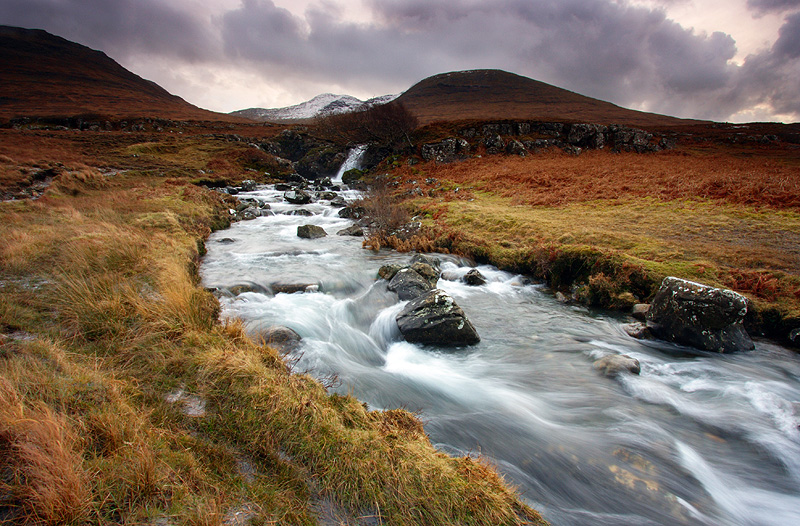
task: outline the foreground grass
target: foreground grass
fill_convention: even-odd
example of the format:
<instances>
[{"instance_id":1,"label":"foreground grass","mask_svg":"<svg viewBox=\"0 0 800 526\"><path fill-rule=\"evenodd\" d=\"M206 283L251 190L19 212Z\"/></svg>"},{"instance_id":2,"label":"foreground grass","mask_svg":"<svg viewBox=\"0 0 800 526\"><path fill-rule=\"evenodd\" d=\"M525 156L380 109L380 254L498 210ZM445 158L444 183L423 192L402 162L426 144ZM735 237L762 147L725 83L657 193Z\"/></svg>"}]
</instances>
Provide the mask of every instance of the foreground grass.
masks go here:
<instances>
[{"instance_id":1,"label":"foreground grass","mask_svg":"<svg viewBox=\"0 0 800 526\"><path fill-rule=\"evenodd\" d=\"M664 276L672 275L736 290L748 296L755 307L748 323L750 330L784 340L800 323L800 188L798 156L772 155L770 151L740 152L721 149L700 150L684 148L678 151L644 155L589 152L577 157L551 152L525 158L490 156L447 165L422 164L398 169L393 173L402 183L400 193L419 188L424 195L408 202L428 227L426 238L406 243L410 249L417 245L460 253L548 281L555 289L570 290L582 301L596 307L626 309L636 302L650 300Z\"/></svg>"},{"instance_id":2,"label":"foreground grass","mask_svg":"<svg viewBox=\"0 0 800 526\"><path fill-rule=\"evenodd\" d=\"M227 524L238 515L253 524L316 524L319 507L332 506L352 521L367 515L384 524L544 524L538 514L523 504L491 467L479 459L446 457L431 446L417 418L403 410L370 411L350 396L330 395L312 378L292 373L274 349L248 341L238 324L219 325L217 300L198 286L196 267L203 240L230 205L221 195L187 184L186 179L146 176L131 172L107 177L92 169L80 167L63 172L41 200L0 203L0 330L0 522L27 524ZM149 144L136 149L144 156L158 150Z\"/></svg>"}]
</instances>

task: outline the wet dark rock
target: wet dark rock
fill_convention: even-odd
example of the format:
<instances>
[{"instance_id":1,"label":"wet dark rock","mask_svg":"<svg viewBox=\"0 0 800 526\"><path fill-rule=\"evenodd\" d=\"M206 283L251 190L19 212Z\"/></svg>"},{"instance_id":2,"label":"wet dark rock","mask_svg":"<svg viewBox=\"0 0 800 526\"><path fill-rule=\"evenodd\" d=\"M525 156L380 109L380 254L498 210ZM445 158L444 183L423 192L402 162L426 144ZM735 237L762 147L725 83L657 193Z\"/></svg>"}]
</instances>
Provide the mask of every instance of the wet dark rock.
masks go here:
<instances>
[{"instance_id":1,"label":"wet dark rock","mask_svg":"<svg viewBox=\"0 0 800 526\"><path fill-rule=\"evenodd\" d=\"M413 271L417 273L428 281L432 288L435 288L439 279L441 272L436 268L427 263L416 261L418 262L413 262L409 268Z\"/></svg>"},{"instance_id":2,"label":"wet dark rock","mask_svg":"<svg viewBox=\"0 0 800 526\"><path fill-rule=\"evenodd\" d=\"M366 215L366 208L359 206L350 206L343 208L338 212L338 216L343 218L350 219L360 219Z\"/></svg>"},{"instance_id":3,"label":"wet dark rock","mask_svg":"<svg viewBox=\"0 0 800 526\"><path fill-rule=\"evenodd\" d=\"M401 265L393 264L389 264L387 265L383 265L378 271L378 276L383 279L388 281L392 279L397 273L397 272L403 268Z\"/></svg>"},{"instance_id":4,"label":"wet dark rock","mask_svg":"<svg viewBox=\"0 0 800 526\"><path fill-rule=\"evenodd\" d=\"M240 187L242 191L248 192L253 191L256 189L256 182L253 180L243 180L241 183Z\"/></svg>"},{"instance_id":5,"label":"wet dark rock","mask_svg":"<svg viewBox=\"0 0 800 526\"><path fill-rule=\"evenodd\" d=\"M245 293L249 293L253 292L258 293L263 293L267 291L261 286L254 283L248 283L246 284L238 284L231 287L227 289L229 293L235 296Z\"/></svg>"},{"instance_id":6,"label":"wet dark rock","mask_svg":"<svg viewBox=\"0 0 800 526\"><path fill-rule=\"evenodd\" d=\"M226 237L227 238L222 238L216 241L219 243L222 244L231 244L236 242L236 240L235 239Z\"/></svg>"},{"instance_id":7,"label":"wet dark rock","mask_svg":"<svg viewBox=\"0 0 800 526\"><path fill-rule=\"evenodd\" d=\"M353 225L349 227L338 231L336 235L347 236L351 236L362 237L364 236L364 232L362 227L358 225Z\"/></svg>"},{"instance_id":8,"label":"wet dark rock","mask_svg":"<svg viewBox=\"0 0 800 526\"><path fill-rule=\"evenodd\" d=\"M340 208L345 207L347 206L347 202L345 201L344 197L340 196L337 196L330 200L330 206Z\"/></svg>"},{"instance_id":9,"label":"wet dark rock","mask_svg":"<svg viewBox=\"0 0 800 526\"><path fill-rule=\"evenodd\" d=\"M312 197L307 193L301 190L292 190L284 193L284 199L290 203L300 205L308 204L312 201Z\"/></svg>"},{"instance_id":10,"label":"wet dark rock","mask_svg":"<svg viewBox=\"0 0 800 526\"><path fill-rule=\"evenodd\" d=\"M800 328L795 328L797 329L792 330L789 335L788 338L790 342L796 346L800 346Z\"/></svg>"},{"instance_id":11,"label":"wet dark rock","mask_svg":"<svg viewBox=\"0 0 800 526\"><path fill-rule=\"evenodd\" d=\"M472 269L466 273L462 279L465 284L472 286L481 286L486 284L487 282L486 278L476 269Z\"/></svg>"},{"instance_id":12,"label":"wet dark rock","mask_svg":"<svg viewBox=\"0 0 800 526\"><path fill-rule=\"evenodd\" d=\"M441 266L441 262L439 258L433 256L429 256L422 254L417 253L413 256L411 260L411 264L419 262L427 264L434 268L435 270L440 271Z\"/></svg>"},{"instance_id":13,"label":"wet dark rock","mask_svg":"<svg viewBox=\"0 0 800 526\"><path fill-rule=\"evenodd\" d=\"M634 318L640 321L646 321L646 316L650 309L650 304L635 304L632 309L631 314Z\"/></svg>"},{"instance_id":14,"label":"wet dark rock","mask_svg":"<svg viewBox=\"0 0 800 526\"><path fill-rule=\"evenodd\" d=\"M477 332L462 310L450 296L438 289L434 289L409 302L396 319L398 327L406 341L414 343L448 346L473 345L481 341Z\"/></svg>"},{"instance_id":15,"label":"wet dark rock","mask_svg":"<svg viewBox=\"0 0 800 526\"><path fill-rule=\"evenodd\" d=\"M434 285L431 284L429 280L410 268L403 268L396 273L391 280L388 286L389 290L397 293L400 300L404 301L414 299L433 289Z\"/></svg>"},{"instance_id":16,"label":"wet dark rock","mask_svg":"<svg viewBox=\"0 0 800 526\"><path fill-rule=\"evenodd\" d=\"M321 238L327 236L327 234L323 228L319 226L315 225L302 225L297 227L297 236L301 238L310 239L316 239Z\"/></svg>"},{"instance_id":17,"label":"wet dark rock","mask_svg":"<svg viewBox=\"0 0 800 526\"><path fill-rule=\"evenodd\" d=\"M250 206L241 212L241 218L244 220L251 220L256 218L261 217L262 214L260 209L256 207Z\"/></svg>"},{"instance_id":18,"label":"wet dark rock","mask_svg":"<svg viewBox=\"0 0 800 526\"><path fill-rule=\"evenodd\" d=\"M277 294L282 293L287 294L302 293L314 291L318 290L319 286L318 284L310 283L271 283L269 288L273 294Z\"/></svg>"},{"instance_id":19,"label":"wet dark rock","mask_svg":"<svg viewBox=\"0 0 800 526\"><path fill-rule=\"evenodd\" d=\"M643 323L635 323L627 324L622 327L627 334L633 338L641 340L649 340L654 338L654 337L650 329Z\"/></svg>"},{"instance_id":20,"label":"wet dark rock","mask_svg":"<svg viewBox=\"0 0 800 526\"><path fill-rule=\"evenodd\" d=\"M254 340L261 344L265 345L285 351L295 350L300 344L302 338L297 332L290 328L283 326L272 326L264 330L258 331L254 336Z\"/></svg>"},{"instance_id":21,"label":"wet dark rock","mask_svg":"<svg viewBox=\"0 0 800 526\"><path fill-rule=\"evenodd\" d=\"M327 200L331 200L335 199L338 195L334 192L330 191L322 191L317 193L317 198L320 199Z\"/></svg>"},{"instance_id":22,"label":"wet dark rock","mask_svg":"<svg viewBox=\"0 0 800 526\"><path fill-rule=\"evenodd\" d=\"M231 186L227 186L225 189L228 194L231 195L238 195L239 191L236 187Z\"/></svg>"},{"instance_id":23,"label":"wet dark rock","mask_svg":"<svg viewBox=\"0 0 800 526\"><path fill-rule=\"evenodd\" d=\"M754 345L743 325L744 318L747 313L747 299L735 292L712 287L672 277L666 277L654 298L646 319L648 326L656 337L669 341L694 347L707 351L726 353L753 349Z\"/></svg>"},{"instance_id":24,"label":"wet dark rock","mask_svg":"<svg viewBox=\"0 0 800 526\"><path fill-rule=\"evenodd\" d=\"M289 191L293 189L292 185L284 183L279 183L274 185L274 187L276 191Z\"/></svg>"},{"instance_id":25,"label":"wet dark rock","mask_svg":"<svg viewBox=\"0 0 800 526\"><path fill-rule=\"evenodd\" d=\"M593 363L593 368L606 376L611 377L626 373L640 374L640 364L638 360L627 355L610 355L599 359Z\"/></svg>"},{"instance_id":26,"label":"wet dark rock","mask_svg":"<svg viewBox=\"0 0 800 526\"><path fill-rule=\"evenodd\" d=\"M310 217L314 215L313 213L306 209L299 209L286 212L286 215L301 216Z\"/></svg>"}]
</instances>

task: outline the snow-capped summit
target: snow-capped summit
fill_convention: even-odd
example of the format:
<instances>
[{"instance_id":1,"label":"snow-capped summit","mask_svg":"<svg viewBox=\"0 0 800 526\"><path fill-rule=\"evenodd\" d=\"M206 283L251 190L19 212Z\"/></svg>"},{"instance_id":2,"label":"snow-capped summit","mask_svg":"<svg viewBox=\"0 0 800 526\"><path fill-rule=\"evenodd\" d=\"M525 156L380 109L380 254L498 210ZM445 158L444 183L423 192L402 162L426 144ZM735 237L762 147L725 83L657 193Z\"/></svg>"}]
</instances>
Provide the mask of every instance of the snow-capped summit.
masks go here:
<instances>
[{"instance_id":1,"label":"snow-capped summit","mask_svg":"<svg viewBox=\"0 0 800 526\"><path fill-rule=\"evenodd\" d=\"M321 116L344 113L363 109L368 106L387 103L395 99L399 95L386 95L370 99L365 102L351 96L326 93L317 96L308 101L289 107L269 109L261 108L253 108L231 112L231 115L243 117L259 121L279 121L309 119Z\"/></svg>"}]
</instances>

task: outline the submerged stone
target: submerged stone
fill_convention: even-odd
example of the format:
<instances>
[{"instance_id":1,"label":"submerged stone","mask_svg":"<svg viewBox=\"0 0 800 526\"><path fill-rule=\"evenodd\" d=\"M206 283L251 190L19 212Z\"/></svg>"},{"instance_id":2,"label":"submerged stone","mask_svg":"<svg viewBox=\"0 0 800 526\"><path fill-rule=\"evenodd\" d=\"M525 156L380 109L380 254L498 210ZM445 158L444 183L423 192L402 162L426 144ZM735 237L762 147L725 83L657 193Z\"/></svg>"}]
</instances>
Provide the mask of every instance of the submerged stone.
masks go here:
<instances>
[{"instance_id":1,"label":"submerged stone","mask_svg":"<svg viewBox=\"0 0 800 526\"><path fill-rule=\"evenodd\" d=\"M638 360L627 355L609 355L594 361L593 368L606 376L611 377L624 373L640 374L640 364Z\"/></svg>"}]
</instances>

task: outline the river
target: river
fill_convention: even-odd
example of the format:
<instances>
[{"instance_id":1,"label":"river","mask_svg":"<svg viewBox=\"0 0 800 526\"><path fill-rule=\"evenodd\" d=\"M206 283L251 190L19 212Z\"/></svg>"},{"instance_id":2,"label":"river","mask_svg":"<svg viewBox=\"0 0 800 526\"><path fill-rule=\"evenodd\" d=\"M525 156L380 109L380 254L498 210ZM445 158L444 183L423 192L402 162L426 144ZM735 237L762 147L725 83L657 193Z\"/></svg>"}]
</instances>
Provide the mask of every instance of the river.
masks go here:
<instances>
[{"instance_id":1,"label":"river","mask_svg":"<svg viewBox=\"0 0 800 526\"><path fill-rule=\"evenodd\" d=\"M376 276L379 267L388 263L407 263L411 255L383 250L377 253L361 249L361 239L335 234L349 225L326 200L299 207L283 201L283 192L266 187L239 195L268 202L275 215L239 222L210 236L201 270L204 286L227 290L243 284L251 291L222 295L223 316L241 318L251 332L274 325L290 326L304 338L294 367L323 379L339 377L332 390L352 393L374 409L405 408L418 413L434 445L454 455L479 454L489 459L553 525L800 525L800 359L794 352L760 340L754 352L732 355L699 354L674 344L633 340L621 329L629 317L559 303L545 287L485 265L478 268L489 279L485 286L474 287L443 278L437 284L462 306L483 340L475 347L450 349L404 343L393 319L403 306ZM594 361L604 355L625 353L640 360L641 374L606 379L591 368ZM454 279L471 269L467 261L441 255L444 276ZM329 236L313 240L297 238L297 226L305 224L323 226ZM274 283L315 285L304 293L269 293ZM285 215L299 208L307 209L313 216Z\"/></svg>"}]
</instances>

